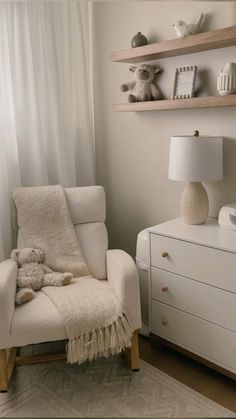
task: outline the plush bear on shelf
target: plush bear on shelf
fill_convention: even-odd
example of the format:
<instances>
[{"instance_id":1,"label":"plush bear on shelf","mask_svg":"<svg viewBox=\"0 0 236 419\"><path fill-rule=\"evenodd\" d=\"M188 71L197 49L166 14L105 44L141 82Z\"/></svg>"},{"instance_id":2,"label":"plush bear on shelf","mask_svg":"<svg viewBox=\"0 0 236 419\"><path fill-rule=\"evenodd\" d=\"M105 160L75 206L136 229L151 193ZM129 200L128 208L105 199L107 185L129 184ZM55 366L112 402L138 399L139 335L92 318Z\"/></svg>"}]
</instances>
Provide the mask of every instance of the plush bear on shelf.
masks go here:
<instances>
[{"instance_id":1,"label":"plush bear on shelf","mask_svg":"<svg viewBox=\"0 0 236 419\"><path fill-rule=\"evenodd\" d=\"M45 286L61 286L66 285L70 283L73 276L71 273L61 273L53 271L43 263L45 258L44 252L42 250L30 248L25 248L21 249L14 249L11 254L11 258L18 263L17 286L17 291L15 300L17 304L22 304L27 302L31 300L35 295L35 291L39 290Z\"/></svg>"},{"instance_id":2,"label":"plush bear on shelf","mask_svg":"<svg viewBox=\"0 0 236 419\"><path fill-rule=\"evenodd\" d=\"M125 83L121 85L121 91L123 92L130 91L130 94L128 96L128 101L132 103L135 102L149 101L154 100L158 100L162 99L162 95L157 85L157 76L161 71L161 69L152 65L143 64L138 66L130 66L130 71L134 72L135 80L131 82Z\"/></svg>"}]
</instances>

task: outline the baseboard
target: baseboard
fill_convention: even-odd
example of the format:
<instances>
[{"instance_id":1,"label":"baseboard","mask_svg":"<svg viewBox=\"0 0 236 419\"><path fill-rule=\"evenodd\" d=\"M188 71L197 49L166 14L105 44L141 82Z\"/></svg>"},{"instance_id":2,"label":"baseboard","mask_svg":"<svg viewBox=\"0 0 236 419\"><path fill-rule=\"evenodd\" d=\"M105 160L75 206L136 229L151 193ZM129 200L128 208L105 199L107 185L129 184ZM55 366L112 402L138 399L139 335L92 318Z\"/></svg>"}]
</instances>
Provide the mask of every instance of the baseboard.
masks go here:
<instances>
[{"instance_id":1,"label":"baseboard","mask_svg":"<svg viewBox=\"0 0 236 419\"><path fill-rule=\"evenodd\" d=\"M162 344L169 347L198 362L222 374L235 381L236 381L236 374L204 358L191 352L186 349L179 346L159 336L150 332L150 338L151 340Z\"/></svg>"}]
</instances>

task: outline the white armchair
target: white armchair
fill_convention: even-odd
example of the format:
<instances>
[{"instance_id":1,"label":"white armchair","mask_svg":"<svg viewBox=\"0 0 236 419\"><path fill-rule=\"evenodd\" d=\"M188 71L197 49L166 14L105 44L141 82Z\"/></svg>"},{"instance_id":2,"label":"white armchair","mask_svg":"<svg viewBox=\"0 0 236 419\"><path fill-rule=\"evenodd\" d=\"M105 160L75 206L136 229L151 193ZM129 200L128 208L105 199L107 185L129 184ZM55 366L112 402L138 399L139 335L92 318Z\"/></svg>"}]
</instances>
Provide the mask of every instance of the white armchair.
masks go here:
<instances>
[{"instance_id":1,"label":"white armchair","mask_svg":"<svg viewBox=\"0 0 236 419\"><path fill-rule=\"evenodd\" d=\"M92 187L69 188L65 190L75 229L78 235L83 255L91 273L95 278L108 281L120 301L126 309L133 327L136 331L133 336L131 348L126 351L126 357L129 357L130 365L133 370L139 370L138 337L137 331L141 326L141 318L138 274L133 260L128 254L120 250L108 250L108 244L107 231L105 225L105 196L104 189L99 186L90 186ZM31 302L19 306L15 306L17 263L9 259L0 263L0 391L7 391L9 381L14 365L40 362L64 358L64 354L37 355L24 357L16 355L16 348L27 345L45 342L67 339L66 332L59 314L53 304L44 293L39 291Z\"/></svg>"}]
</instances>

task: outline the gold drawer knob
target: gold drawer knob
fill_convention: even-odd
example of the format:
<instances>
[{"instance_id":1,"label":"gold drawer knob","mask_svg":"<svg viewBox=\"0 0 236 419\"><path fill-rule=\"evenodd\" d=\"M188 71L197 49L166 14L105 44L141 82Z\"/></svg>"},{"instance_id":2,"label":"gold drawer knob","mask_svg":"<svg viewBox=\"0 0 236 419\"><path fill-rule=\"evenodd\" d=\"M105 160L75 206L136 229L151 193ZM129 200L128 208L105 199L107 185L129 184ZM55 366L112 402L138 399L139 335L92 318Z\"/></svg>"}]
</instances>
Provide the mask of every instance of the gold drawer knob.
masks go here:
<instances>
[{"instance_id":1,"label":"gold drawer knob","mask_svg":"<svg viewBox=\"0 0 236 419\"><path fill-rule=\"evenodd\" d=\"M163 258L168 257L168 252L164 251L161 253L161 255Z\"/></svg>"},{"instance_id":2,"label":"gold drawer knob","mask_svg":"<svg viewBox=\"0 0 236 419\"><path fill-rule=\"evenodd\" d=\"M164 292L167 292L168 290L168 286L164 286L160 289Z\"/></svg>"},{"instance_id":3,"label":"gold drawer knob","mask_svg":"<svg viewBox=\"0 0 236 419\"><path fill-rule=\"evenodd\" d=\"M165 318L164 317L161 321L162 325L165 326L168 324L168 320Z\"/></svg>"}]
</instances>

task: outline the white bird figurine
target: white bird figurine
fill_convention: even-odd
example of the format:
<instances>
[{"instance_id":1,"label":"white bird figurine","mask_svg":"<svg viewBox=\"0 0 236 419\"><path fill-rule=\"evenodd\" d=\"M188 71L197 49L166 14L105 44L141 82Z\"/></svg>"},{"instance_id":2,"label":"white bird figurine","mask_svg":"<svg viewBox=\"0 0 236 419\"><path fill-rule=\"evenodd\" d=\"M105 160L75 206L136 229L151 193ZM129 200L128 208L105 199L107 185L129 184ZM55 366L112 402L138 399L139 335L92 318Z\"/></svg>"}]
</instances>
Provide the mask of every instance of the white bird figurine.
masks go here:
<instances>
[{"instance_id":1,"label":"white bird figurine","mask_svg":"<svg viewBox=\"0 0 236 419\"><path fill-rule=\"evenodd\" d=\"M173 26L176 32L178 37L185 37L187 36L196 34L200 32L201 26L203 21L204 15L205 14L201 13L196 23L191 24L187 24L182 20L177 21Z\"/></svg>"}]
</instances>

